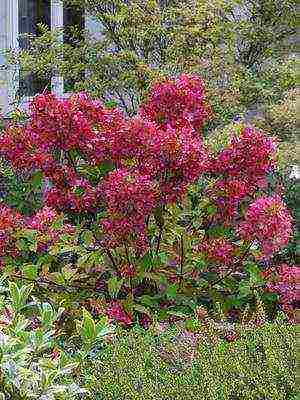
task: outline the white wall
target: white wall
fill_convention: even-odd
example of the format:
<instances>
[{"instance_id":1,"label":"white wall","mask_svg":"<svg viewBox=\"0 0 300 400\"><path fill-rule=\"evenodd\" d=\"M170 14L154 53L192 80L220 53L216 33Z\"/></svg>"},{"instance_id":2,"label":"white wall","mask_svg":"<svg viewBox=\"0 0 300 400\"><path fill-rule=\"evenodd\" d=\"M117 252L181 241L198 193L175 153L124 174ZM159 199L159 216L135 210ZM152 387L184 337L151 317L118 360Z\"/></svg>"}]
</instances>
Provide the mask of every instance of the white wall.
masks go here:
<instances>
[{"instance_id":1,"label":"white wall","mask_svg":"<svg viewBox=\"0 0 300 400\"><path fill-rule=\"evenodd\" d=\"M18 76L17 67L11 69L6 72L4 63L5 59L3 55L6 49L17 48L18 24L18 0L0 0L0 113L7 114L10 110L14 95L18 87L18 82L15 77ZM61 0L52 0L51 14L52 26L53 29L61 27L63 23L63 13ZM95 19L87 15L85 25L87 30L91 33L91 36L97 39L101 36L101 27ZM63 95L63 81L61 77L57 76L52 78L52 90L59 95ZM21 106L25 107L29 99L23 99Z\"/></svg>"},{"instance_id":2,"label":"white wall","mask_svg":"<svg viewBox=\"0 0 300 400\"><path fill-rule=\"evenodd\" d=\"M18 0L0 0L0 76L0 112L5 114L10 111L10 105L14 97L14 93L18 87L18 82L16 79L17 68L13 66L7 70L4 66L5 59L3 55L6 50L11 49L17 49L18 15Z\"/></svg>"},{"instance_id":3,"label":"white wall","mask_svg":"<svg viewBox=\"0 0 300 400\"><path fill-rule=\"evenodd\" d=\"M7 77L4 68L4 61L5 61L3 53L5 48L7 47L7 29L6 31L7 25L7 0L1 0L0 3L0 113L3 112L4 108L6 104L7 96Z\"/></svg>"}]
</instances>

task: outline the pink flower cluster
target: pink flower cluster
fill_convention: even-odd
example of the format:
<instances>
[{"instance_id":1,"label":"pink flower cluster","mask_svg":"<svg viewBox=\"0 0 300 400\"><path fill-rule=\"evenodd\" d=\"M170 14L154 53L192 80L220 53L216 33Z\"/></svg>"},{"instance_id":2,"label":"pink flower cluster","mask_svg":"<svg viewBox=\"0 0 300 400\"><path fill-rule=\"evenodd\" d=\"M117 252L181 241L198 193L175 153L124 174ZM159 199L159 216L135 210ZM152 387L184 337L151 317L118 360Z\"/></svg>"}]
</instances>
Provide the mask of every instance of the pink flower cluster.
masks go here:
<instances>
[{"instance_id":1,"label":"pink flower cluster","mask_svg":"<svg viewBox=\"0 0 300 400\"><path fill-rule=\"evenodd\" d=\"M189 185L196 182L204 175L212 179L206 194L218 210L208 217L209 222L230 226L236 225L241 214L241 205L266 184L266 177L275 164L276 144L262 132L246 127L239 135L233 134L227 147L215 155L209 154L203 143L201 132L203 125L213 114L206 100L203 83L199 77L183 75L175 79L169 79L156 83L150 91L148 101L141 106L137 118L127 118L117 109L110 109L83 93L76 94L67 99L58 99L54 94L43 94L36 97L31 104L29 120L25 125L10 126L0 134L0 155L4 155L17 169L40 170L50 184L44 195L45 207L44 214L31 221L32 226L45 223L52 210L68 212L70 216L87 213L94 214L105 209L106 215L100 222L104 232L104 241L108 247L123 246L126 240L142 253L148 249L148 235L146 222L156 209L168 204L182 200ZM291 232L291 221L287 211L278 198L260 198L250 205L243 222L239 224L238 233L243 240L258 241L262 248L263 255L269 256L286 244ZM235 247L224 239L210 241L206 249L207 257L217 263L229 264ZM270 213L271 204L275 203L276 213Z\"/></svg>"},{"instance_id":2,"label":"pink flower cluster","mask_svg":"<svg viewBox=\"0 0 300 400\"><path fill-rule=\"evenodd\" d=\"M105 231L108 235L113 235L116 239L121 237L125 241L129 239L132 235L139 239L146 236L146 219L156 207L158 198L158 192L156 184L146 175L131 172L125 169L119 169L110 173L106 181L102 186L103 194L110 217L101 221Z\"/></svg>"},{"instance_id":3,"label":"pink flower cluster","mask_svg":"<svg viewBox=\"0 0 300 400\"><path fill-rule=\"evenodd\" d=\"M212 111L206 101L203 81L199 77L182 74L178 79L167 79L154 85L149 96L147 103L142 106L140 112L142 118L154 122L161 127L165 129L169 126L173 128L181 127L187 127L192 128L195 132L200 132L204 124L212 115Z\"/></svg>"},{"instance_id":4,"label":"pink flower cluster","mask_svg":"<svg viewBox=\"0 0 300 400\"><path fill-rule=\"evenodd\" d=\"M21 215L19 213L12 210L8 207L4 205L0 205L0 261L3 256L9 256L17 257L20 253L16 245L13 234L16 230L21 228L23 220Z\"/></svg>"},{"instance_id":5,"label":"pink flower cluster","mask_svg":"<svg viewBox=\"0 0 300 400\"><path fill-rule=\"evenodd\" d=\"M35 215L28 219L27 223L27 227L30 229L41 231L41 232L46 230L58 217L58 213L53 209L45 206L45 207L36 213Z\"/></svg>"},{"instance_id":6,"label":"pink flower cluster","mask_svg":"<svg viewBox=\"0 0 300 400\"><path fill-rule=\"evenodd\" d=\"M212 159L212 171L229 177L237 177L246 179L249 185L261 185L261 179L266 177L267 173L275 166L276 145L274 140L262 132L247 126L239 135L232 134L229 146L221 151L217 156Z\"/></svg>"},{"instance_id":7,"label":"pink flower cluster","mask_svg":"<svg viewBox=\"0 0 300 400\"><path fill-rule=\"evenodd\" d=\"M68 179L68 184L65 188L60 186L55 186L47 190L45 194L45 203L50 206L62 211L67 210L77 213L88 211L95 211L98 205L99 196L98 195L97 190L87 179L83 178Z\"/></svg>"},{"instance_id":8,"label":"pink flower cluster","mask_svg":"<svg viewBox=\"0 0 300 400\"><path fill-rule=\"evenodd\" d=\"M286 206L278 195L268 197L264 196L257 199L251 203L245 215L244 221L238 226L238 233L240 237L249 242L256 242L260 245L262 258L269 258L280 249L287 245L292 234L292 218L290 213Z\"/></svg>"},{"instance_id":9,"label":"pink flower cluster","mask_svg":"<svg viewBox=\"0 0 300 400\"><path fill-rule=\"evenodd\" d=\"M236 246L228 240L224 238L211 238L213 239L208 239L202 243L197 247L197 251L201 252L205 257L208 262L220 266L224 265L226 266L230 265L233 261L235 254Z\"/></svg>"},{"instance_id":10,"label":"pink flower cluster","mask_svg":"<svg viewBox=\"0 0 300 400\"><path fill-rule=\"evenodd\" d=\"M112 301L107 308L106 312L108 317L113 321L116 321L120 323L125 326L130 326L133 322L132 316L127 313L124 308L123 304L119 301Z\"/></svg>"},{"instance_id":11,"label":"pink flower cluster","mask_svg":"<svg viewBox=\"0 0 300 400\"><path fill-rule=\"evenodd\" d=\"M37 231L39 234L39 241L42 246L49 245L54 242L58 240L62 234L74 234L76 230L74 226L70 224L66 223L62 221L59 228L54 228L54 223L59 221L63 217L57 211L49 207L45 206L31 217L25 220L25 225L26 229L31 229Z\"/></svg>"},{"instance_id":12,"label":"pink flower cluster","mask_svg":"<svg viewBox=\"0 0 300 400\"><path fill-rule=\"evenodd\" d=\"M300 301L300 268L297 266L290 266L286 264L282 264L279 268L277 277L275 281L271 281L266 285L269 291L278 293L280 297L280 300L283 306L284 311L289 315L293 314L293 309L298 307L294 306Z\"/></svg>"},{"instance_id":13,"label":"pink flower cluster","mask_svg":"<svg viewBox=\"0 0 300 400\"><path fill-rule=\"evenodd\" d=\"M221 178L217 180L214 186L206 192L214 202L218 209L218 213L214 216L214 219L230 224L240 213L240 206L242 201L253 195L256 191L267 187L267 175L275 167L276 155L276 144L273 139L264 134L264 133L253 128L248 127L243 129L239 135L232 134L229 145L218 154L210 156L210 171L215 175L221 175Z\"/></svg>"},{"instance_id":14,"label":"pink flower cluster","mask_svg":"<svg viewBox=\"0 0 300 400\"><path fill-rule=\"evenodd\" d=\"M74 234L75 231L73 226L65 223L58 229L53 228L53 223L59 219L60 217L56 211L46 206L31 217L27 218L7 206L1 205L0 208L0 263L4 266L4 258L10 256L14 258L19 257L21 253L17 246L17 242L16 233L19 233L22 237L22 231L34 230L37 234L36 240L37 242L37 252L43 251L51 244L58 240L62 234Z\"/></svg>"},{"instance_id":15,"label":"pink flower cluster","mask_svg":"<svg viewBox=\"0 0 300 400\"><path fill-rule=\"evenodd\" d=\"M217 208L217 213L213 216L213 220L224 223L224 225L231 225L234 220L239 217L239 208L241 203L248 195L250 191L249 185L245 180L238 178L232 178L220 179L210 188L206 192Z\"/></svg>"},{"instance_id":16,"label":"pink flower cluster","mask_svg":"<svg viewBox=\"0 0 300 400\"><path fill-rule=\"evenodd\" d=\"M187 185L196 181L199 177L208 167L208 157L204 149L201 137L195 137L194 130L190 127L186 127L176 128L169 125L163 129L154 123L140 118L136 118L128 122L127 134L125 136L127 142L122 145L128 149L127 157L133 161L133 163L141 173L149 176L159 183L162 201L167 202L172 202L178 200L185 193ZM122 162L126 165L127 158Z\"/></svg>"}]
</instances>

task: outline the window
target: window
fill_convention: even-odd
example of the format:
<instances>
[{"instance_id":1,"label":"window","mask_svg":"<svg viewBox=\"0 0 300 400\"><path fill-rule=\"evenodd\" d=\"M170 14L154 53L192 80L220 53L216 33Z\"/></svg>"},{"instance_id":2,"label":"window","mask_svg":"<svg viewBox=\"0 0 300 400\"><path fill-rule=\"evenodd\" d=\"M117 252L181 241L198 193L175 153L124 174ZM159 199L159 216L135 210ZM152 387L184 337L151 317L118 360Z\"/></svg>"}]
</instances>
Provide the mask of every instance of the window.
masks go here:
<instances>
[{"instance_id":1,"label":"window","mask_svg":"<svg viewBox=\"0 0 300 400\"><path fill-rule=\"evenodd\" d=\"M26 49L29 40L21 36L24 34L31 34L35 35L39 34L37 25L41 23L46 25L52 29L61 28L65 25L68 27L76 25L80 29L86 26L92 35L99 32L102 28L90 17L85 18L84 12L79 10L75 12L70 10L64 9L63 0L0 0L0 62L5 60L4 54L9 49ZM22 79L18 65L12 65L8 68L1 68L0 64L0 106L1 112L8 113L16 106L27 107L28 101L34 95L44 90L46 86L59 96L66 95L66 91L70 91L74 86L74 82L64 82L63 78L56 73L56 71L52 71L52 76L48 81L37 79L37 76L33 74L25 79ZM61 39L67 43L71 41L67 32ZM75 42L69 44L76 46Z\"/></svg>"},{"instance_id":2,"label":"window","mask_svg":"<svg viewBox=\"0 0 300 400\"><path fill-rule=\"evenodd\" d=\"M72 8L64 7L63 14L64 37L63 39L64 43L76 48L76 41L81 40L83 31L85 27L84 19L84 15L81 9L76 9ZM72 78L64 81L64 92L70 92L74 90L75 82ZM76 40L73 40L74 35L71 33L76 33Z\"/></svg>"},{"instance_id":3,"label":"window","mask_svg":"<svg viewBox=\"0 0 300 400\"><path fill-rule=\"evenodd\" d=\"M38 35L38 24L42 24L51 27L51 0L19 0L18 9L18 20L19 42L19 47L25 50L28 46L28 38L21 35L28 34ZM19 87L19 93L20 97L26 96L27 97L32 96L37 93L41 92L46 88L50 86L51 89L51 82L39 78L33 74L31 74L25 78L20 78Z\"/></svg>"},{"instance_id":4,"label":"window","mask_svg":"<svg viewBox=\"0 0 300 400\"><path fill-rule=\"evenodd\" d=\"M66 30L63 37L64 42L76 46L71 41L71 27L73 26L82 31L84 28L84 15L81 9L76 10L64 7L62 2L58 0L18 0L18 21L19 47L24 50L29 44L27 38L21 35L28 34L39 35L38 24L43 24L53 29L58 28L63 26ZM40 79L34 74L31 74L25 78L20 78L19 83L19 88L18 92L20 97L30 97L47 89L60 89L55 91L62 95L66 91L71 91L74 87L74 81L63 82L57 77L52 77L52 82L48 80Z\"/></svg>"}]
</instances>

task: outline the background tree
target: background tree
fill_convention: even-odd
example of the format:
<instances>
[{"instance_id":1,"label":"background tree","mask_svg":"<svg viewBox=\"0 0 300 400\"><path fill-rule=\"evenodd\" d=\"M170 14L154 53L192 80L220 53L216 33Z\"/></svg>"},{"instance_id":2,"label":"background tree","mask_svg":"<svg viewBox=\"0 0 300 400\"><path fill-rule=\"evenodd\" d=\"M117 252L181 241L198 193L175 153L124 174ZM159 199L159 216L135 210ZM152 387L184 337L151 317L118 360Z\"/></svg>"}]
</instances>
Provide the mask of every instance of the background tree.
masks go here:
<instances>
[{"instance_id":1,"label":"background tree","mask_svg":"<svg viewBox=\"0 0 300 400\"><path fill-rule=\"evenodd\" d=\"M160 76L177 74L183 71L200 73L205 80L208 88L208 96L212 98L215 111L221 122L229 122L235 114L242 113L253 100L247 96L250 86L250 93L256 95L258 85L253 82L264 80L259 70L249 72L248 67L259 66L272 54L279 54L288 38L295 32L294 1L259 1L215 0L206 2L195 0L167 1L115 0L111 1L87 0L65 0L64 5L72 10L85 10L98 22L99 32L94 36L75 27L65 28L62 41L62 31L51 32L41 25L41 35L32 39L29 48L12 57L11 61L20 62L24 74L35 73L39 76L50 80L54 73L63 76L68 83L72 77L73 91L85 90L108 101L116 101L128 114L132 116L152 81ZM280 78L273 76L268 88L272 88ZM222 95L222 101L215 100L216 91ZM218 117L214 123L218 124Z\"/></svg>"}]
</instances>

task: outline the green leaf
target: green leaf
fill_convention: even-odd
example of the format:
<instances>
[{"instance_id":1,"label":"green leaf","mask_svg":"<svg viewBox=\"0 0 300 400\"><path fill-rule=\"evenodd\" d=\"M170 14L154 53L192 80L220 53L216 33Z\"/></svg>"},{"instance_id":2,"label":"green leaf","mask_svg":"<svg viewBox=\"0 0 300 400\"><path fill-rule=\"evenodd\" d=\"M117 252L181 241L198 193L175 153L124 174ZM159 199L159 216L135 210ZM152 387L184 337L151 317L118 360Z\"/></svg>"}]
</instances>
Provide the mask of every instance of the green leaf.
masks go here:
<instances>
[{"instance_id":1,"label":"green leaf","mask_svg":"<svg viewBox=\"0 0 300 400\"><path fill-rule=\"evenodd\" d=\"M121 288L123 283L123 279L119 279L118 277L114 276L115 277L111 277L108 281L108 289L109 293L112 298L116 298Z\"/></svg>"},{"instance_id":2,"label":"green leaf","mask_svg":"<svg viewBox=\"0 0 300 400\"><path fill-rule=\"evenodd\" d=\"M32 177L31 179L31 183L34 189L41 189L43 181L43 172L41 171L37 171Z\"/></svg>"},{"instance_id":3,"label":"green leaf","mask_svg":"<svg viewBox=\"0 0 300 400\"><path fill-rule=\"evenodd\" d=\"M169 285L167 288L166 292L165 292L168 299L174 300L176 297L178 289L178 285L174 283L174 284Z\"/></svg>"},{"instance_id":4,"label":"green leaf","mask_svg":"<svg viewBox=\"0 0 300 400\"><path fill-rule=\"evenodd\" d=\"M265 292L266 293L262 293L262 299L265 303L266 302L274 303L278 301L279 295L277 293Z\"/></svg>"},{"instance_id":5,"label":"green leaf","mask_svg":"<svg viewBox=\"0 0 300 400\"><path fill-rule=\"evenodd\" d=\"M153 261L152 257L150 253L146 253L141 260L141 270L144 271L150 271L152 269L153 265Z\"/></svg>"},{"instance_id":6,"label":"green leaf","mask_svg":"<svg viewBox=\"0 0 300 400\"><path fill-rule=\"evenodd\" d=\"M55 312L50 304L46 303L44 303L42 307L41 313L42 321L43 325L47 326L51 326L51 325L54 321L55 317L54 319Z\"/></svg>"},{"instance_id":7,"label":"green leaf","mask_svg":"<svg viewBox=\"0 0 300 400\"><path fill-rule=\"evenodd\" d=\"M77 271L70 267L66 266L62 268L62 272L61 273L65 281L68 282L72 281L77 272Z\"/></svg>"},{"instance_id":8,"label":"green leaf","mask_svg":"<svg viewBox=\"0 0 300 400\"><path fill-rule=\"evenodd\" d=\"M249 282L247 281L241 281L239 285L239 297L247 297L250 293L251 295L251 286Z\"/></svg>"},{"instance_id":9,"label":"green leaf","mask_svg":"<svg viewBox=\"0 0 300 400\"><path fill-rule=\"evenodd\" d=\"M162 265L166 265L169 259L169 257L168 253L164 252L160 252L158 255L159 260Z\"/></svg>"},{"instance_id":10,"label":"green leaf","mask_svg":"<svg viewBox=\"0 0 300 400\"><path fill-rule=\"evenodd\" d=\"M230 237L232 233L232 229L230 228L226 228L222 226L215 226L217 227L213 227L208 230L208 235L211 237Z\"/></svg>"},{"instance_id":11,"label":"green leaf","mask_svg":"<svg viewBox=\"0 0 300 400\"><path fill-rule=\"evenodd\" d=\"M18 288L17 284L13 282L9 282L9 290L11 298L12 304L13 309L17 312L19 312L26 304L28 298L30 294L34 287L34 285L24 285L20 288Z\"/></svg>"},{"instance_id":12,"label":"green leaf","mask_svg":"<svg viewBox=\"0 0 300 400\"><path fill-rule=\"evenodd\" d=\"M212 205L209 205L206 209L206 211L207 215L212 216L210 215L214 215L217 211L218 210L216 206Z\"/></svg>"},{"instance_id":13,"label":"green leaf","mask_svg":"<svg viewBox=\"0 0 300 400\"><path fill-rule=\"evenodd\" d=\"M145 295L140 298L140 302L144 305L150 307L154 307L158 305L159 303L158 299L149 295Z\"/></svg>"},{"instance_id":14,"label":"green leaf","mask_svg":"<svg viewBox=\"0 0 300 400\"><path fill-rule=\"evenodd\" d=\"M16 244L17 248L21 251L25 251L29 250L29 247L26 240L24 239L21 239L17 240Z\"/></svg>"},{"instance_id":15,"label":"green leaf","mask_svg":"<svg viewBox=\"0 0 300 400\"><path fill-rule=\"evenodd\" d=\"M96 326L94 321L92 317L88 311L84 309L83 312L83 318L81 330L81 335L84 342L85 343L91 344L96 338Z\"/></svg>"},{"instance_id":16,"label":"green leaf","mask_svg":"<svg viewBox=\"0 0 300 400\"><path fill-rule=\"evenodd\" d=\"M228 351L229 343L228 344L225 340L221 340L219 345L219 349L218 347L220 353L226 353Z\"/></svg>"},{"instance_id":17,"label":"green leaf","mask_svg":"<svg viewBox=\"0 0 300 400\"><path fill-rule=\"evenodd\" d=\"M198 271L203 271L205 268L207 264L204 258L200 257L196 260L195 261L195 267L196 267Z\"/></svg>"},{"instance_id":18,"label":"green leaf","mask_svg":"<svg viewBox=\"0 0 300 400\"><path fill-rule=\"evenodd\" d=\"M260 284L264 282L263 278L262 278L260 269L257 264L253 263L247 263L246 267L245 265L245 270L249 273L250 277L250 280L251 284Z\"/></svg>"},{"instance_id":19,"label":"green leaf","mask_svg":"<svg viewBox=\"0 0 300 400\"><path fill-rule=\"evenodd\" d=\"M88 247L93 243L95 239L93 234L94 233L89 230L85 230L81 236L82 239L85 245Z\"/></svg>"},{"instance_id":20,"label":"green leaf","mask_svg":"<svg viewBox=\"0 0 300 400\"><path fill-rule=\"evenodd\" d=\"M109 100L105 102L105 107L109 108L110 109L116 108L118 105L117 101L115 100Z\"/></svg>"},{"instance_id":21,"label":"green leaf","mask_svg":"<svg viewBox=\"0 0 300 400\"><path fill-rule=\"evenodd\" d=\"M140 313L144 314L148 314L146 315L151 316L151 314L150 310L145 307L142 305L135 303L133 305L133 309L134 309Z\"/></svg>"},{"instance_id":22,"label":"green leaf","mask_svg":"<svg viewBox=\"0 0 300 400\"><path fill-rule=\"evenodd\" d=\"M23 271L26 278L31 279L36 279L38 275L38 269L37 265L31 264L26 264L22 266L22 271Z\"/></svg>"},{"instance_id":23,"label":"green leaf","mask_svg":"<svg viewBox=\"0 0 300 400\"><path fill-rule=\"evenodd\" d=\"M113 169L113 164L109 161L104 161L99 167L99 171L102 177L103 176L104 176Z\"/></svg>"},{"instance_id":24,"label":"green leaf","mask_svg":"<svg viewBox=\"0 0 300 400\"><path fill-rule=\"evenodd\" d=\"M187 330L191 332L195 332L198 331L201 326L201 323L195 318L190 318L185 322L185 326Z\"/></svg>"},{"instance_id":25,"label":"green leaf","mask_svg":"<svg viewBox=\"0 0 300 400\"><path fill-rule=\"evenodd\" d=\"M77 196L82 197L85 193L85 189L82 187L76 187L74 191L74 192Z\"/></svg>"}]
</instances>

